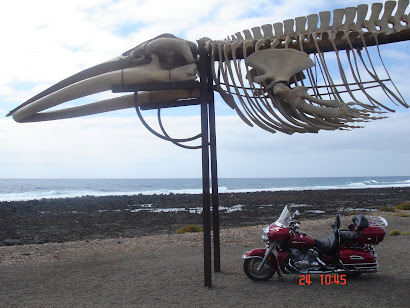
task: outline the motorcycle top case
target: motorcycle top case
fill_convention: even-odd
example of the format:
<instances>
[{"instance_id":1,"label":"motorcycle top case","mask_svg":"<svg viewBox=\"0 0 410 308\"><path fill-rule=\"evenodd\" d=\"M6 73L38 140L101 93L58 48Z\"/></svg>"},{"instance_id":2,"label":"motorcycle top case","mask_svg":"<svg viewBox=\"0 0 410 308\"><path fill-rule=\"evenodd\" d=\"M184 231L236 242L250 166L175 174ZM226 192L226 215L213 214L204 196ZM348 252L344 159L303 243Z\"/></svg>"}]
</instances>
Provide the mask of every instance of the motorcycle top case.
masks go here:
<instances>
[{"instance_id":1,"label":"motorcycle top case","mask_svg":"<svg viewBox=\"0 0 410 308\"><path fill-rule=\"evenodd\" d=\"M376 244L380 242L384 239L386 232L384 228L379 226L375 227L371 226L373 227L368 227L363 230L356 238L356 241L362 244Z\"/></svg>"}]
</instances>

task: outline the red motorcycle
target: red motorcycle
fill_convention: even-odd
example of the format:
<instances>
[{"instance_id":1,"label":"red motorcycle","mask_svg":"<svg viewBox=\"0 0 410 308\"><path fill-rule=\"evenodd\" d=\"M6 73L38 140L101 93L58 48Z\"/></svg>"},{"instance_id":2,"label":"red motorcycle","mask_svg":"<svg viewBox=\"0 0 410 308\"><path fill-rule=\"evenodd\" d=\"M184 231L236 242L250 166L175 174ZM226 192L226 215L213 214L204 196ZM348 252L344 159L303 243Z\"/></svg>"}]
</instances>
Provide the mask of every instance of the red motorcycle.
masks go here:
<instances>
[{"instance_id":1,"label":"red motorcycle","mask_svg":"<svg viewBox=\"0 0 410 308\"><path fill-rule=\"evenodd\" d=\"M353 224L348 225L348 230L340 230L340 214L336 214L336 222L332 224L333 232L328 238L321 240L313 238L299 229L299 223L294 217L300 213L296 211L292 216L289 206L285 206L279 218L265 229L261 239L266 243L266 248L254 249L245 253L242 257L244 258L244 271L249 278L255 281L269 280L277 271L279 279L283 278L282 273L303 275L310 274L329 274L333 273L344 274L348 276L358 276L364 273L377 272L379 267L373 247L382 241L386 233L384 228L388 223L383 217L367 217L359 214L353 217ZM275 248L277 252L276 257L273 252Z\"/></svg>"}]
</instances>

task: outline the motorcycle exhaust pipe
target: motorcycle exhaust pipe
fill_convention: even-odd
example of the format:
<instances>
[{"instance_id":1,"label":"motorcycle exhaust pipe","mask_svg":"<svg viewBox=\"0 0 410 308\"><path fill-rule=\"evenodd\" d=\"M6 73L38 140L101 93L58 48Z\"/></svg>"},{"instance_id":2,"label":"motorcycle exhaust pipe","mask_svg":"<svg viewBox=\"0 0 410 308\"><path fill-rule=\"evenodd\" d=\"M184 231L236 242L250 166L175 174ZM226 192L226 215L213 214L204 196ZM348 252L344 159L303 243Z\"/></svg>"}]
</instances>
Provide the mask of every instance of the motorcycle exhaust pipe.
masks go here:
<instances>
[{"instance_id":1,"label":"motorcycle exhaust pipe","mask_svg":"<svg viewBox=\"0 0 410 308\"><path fill-rule=\"evenodd\" d=\"M318 257L316 258L318 262L326 271L330 271L331 272L332 270L326 266L326 264Z\"/></svg>"}]
</instances>

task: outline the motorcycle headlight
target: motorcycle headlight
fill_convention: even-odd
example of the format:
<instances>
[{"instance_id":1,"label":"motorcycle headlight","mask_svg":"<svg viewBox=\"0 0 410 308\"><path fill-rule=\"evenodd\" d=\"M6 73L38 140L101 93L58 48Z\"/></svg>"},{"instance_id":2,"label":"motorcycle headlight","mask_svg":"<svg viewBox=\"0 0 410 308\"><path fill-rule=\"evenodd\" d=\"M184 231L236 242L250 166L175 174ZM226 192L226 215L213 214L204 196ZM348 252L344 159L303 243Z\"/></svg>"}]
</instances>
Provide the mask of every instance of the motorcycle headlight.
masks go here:
<instances>
[{"instance_id":1,"label":"motorcycle headlight","mask_svg":"<svg viewBox=\"0 0 410 308\"><path fill-rule=\"evenodd\" d=\"M266 242L270 239L268 237L269 227L267 227L263 229L264 234L262 235L262 239L265 243Z\"/></svg>"}]
</instances>

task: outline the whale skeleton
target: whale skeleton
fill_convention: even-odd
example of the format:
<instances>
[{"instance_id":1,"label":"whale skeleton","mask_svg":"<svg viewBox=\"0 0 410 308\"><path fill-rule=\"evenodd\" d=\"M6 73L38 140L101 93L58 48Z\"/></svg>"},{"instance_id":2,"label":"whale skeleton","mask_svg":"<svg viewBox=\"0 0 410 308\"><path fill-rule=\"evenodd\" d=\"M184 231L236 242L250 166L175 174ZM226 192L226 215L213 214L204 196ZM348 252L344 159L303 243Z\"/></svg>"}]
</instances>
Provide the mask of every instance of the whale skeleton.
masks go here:
<instances>
[{"instance_id":1,"label":"whale skeleton","mask_svg":"<svg viewBox=\"0 0 410 308\"><path fill-rule=\"evenodd\" d=\"M7 114L19 122L45 121L77 117L135 107L136 100L140 108L154 106L168 107L193 103L200 97L200 91L195 85L200 65L198 51L204 48L210 60L213 88L231 108L235 110L242 120L250 126L256 125L272 133L279 131L287 134L300 133L316 133L321 130L340 130L361 127L354 123L385 118L387 112L395 112L390 105L409 107L392 81L384 64L379 46L410 39L410 16L408 12L409 0L399 0L373 4L369 10L368 4L334 10L333 15L328 11L241 31L222 40L199 39L196 44L169 34L164 34L143 43L113 59L82 71L59 82L31 98ZM97 93L109 90L131 88L136 85L151 90L136 91L137 101L133 94L67 108L48 110L64 103ZM152 84L177 84L192 83L189 88L183 87L157 91ZM331 53L337 64L332 67L326 58ZM377 66L384 68L382 73L376 71ZM387 98L388 104L383 101Z\"/></svg>"}]
</instances>

